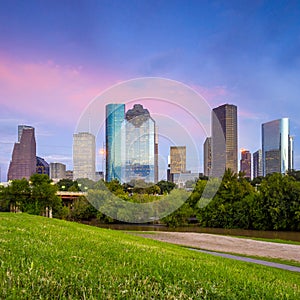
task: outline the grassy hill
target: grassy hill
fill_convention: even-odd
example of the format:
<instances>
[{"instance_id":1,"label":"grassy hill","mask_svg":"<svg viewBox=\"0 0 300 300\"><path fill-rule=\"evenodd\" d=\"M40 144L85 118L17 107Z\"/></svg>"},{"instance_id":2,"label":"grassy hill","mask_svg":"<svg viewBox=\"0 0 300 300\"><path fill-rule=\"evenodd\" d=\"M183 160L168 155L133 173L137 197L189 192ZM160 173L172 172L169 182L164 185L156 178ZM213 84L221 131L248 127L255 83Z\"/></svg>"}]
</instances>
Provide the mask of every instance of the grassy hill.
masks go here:
<instances>
[{"instance_id":1,"label":"grassy hill","mask_svg":"<svg viewBox=\"0 0 300 300\"><path fill-rule=\"evenodd\" d=\"M59 220L21 214L0 213L0 299L300 299L300 274L212 256L188 250L180 247L146 239L121 232L97 228Z\"/></svg>"}]
</instances>

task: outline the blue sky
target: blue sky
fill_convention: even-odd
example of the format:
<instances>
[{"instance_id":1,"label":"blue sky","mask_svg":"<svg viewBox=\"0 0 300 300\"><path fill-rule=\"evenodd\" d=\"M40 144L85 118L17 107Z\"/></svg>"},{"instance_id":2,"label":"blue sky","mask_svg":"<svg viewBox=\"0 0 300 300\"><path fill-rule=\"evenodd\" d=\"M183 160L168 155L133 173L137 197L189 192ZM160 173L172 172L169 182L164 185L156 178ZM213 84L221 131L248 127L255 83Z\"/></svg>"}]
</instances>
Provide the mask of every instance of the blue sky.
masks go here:
<instances>
[{"instance_id":1,"label":"blue sky","mask_svg":"<svg viewBox=\"0 0 300 300\"><path fill-rule=\"evenodd\" d=\"M163 77L178 81L190 86L203 95L211 107L230 102L238 106L239 122L239 148L247 148L252 152L261 147L261 123L284 117L290 117L291 134L295 136L295 168L300 170L300 139L298 134L300 126L300 1L159 1L1 1L0 6L0 153L1 179L5 180L13 145L17 138L17 124L27 124L36 127L37 153L49 162L59 161L67 164L68 168L72 168L72 137L81 114L93 98L114 84L137 77ZM167 156L166 144L161 150L162 156ZM198 140L197 144L201 153L203 140ZM100 134L98 144L102 143ZM101 169L101 161L97 169Z\"/></svg>"}]
</instances>

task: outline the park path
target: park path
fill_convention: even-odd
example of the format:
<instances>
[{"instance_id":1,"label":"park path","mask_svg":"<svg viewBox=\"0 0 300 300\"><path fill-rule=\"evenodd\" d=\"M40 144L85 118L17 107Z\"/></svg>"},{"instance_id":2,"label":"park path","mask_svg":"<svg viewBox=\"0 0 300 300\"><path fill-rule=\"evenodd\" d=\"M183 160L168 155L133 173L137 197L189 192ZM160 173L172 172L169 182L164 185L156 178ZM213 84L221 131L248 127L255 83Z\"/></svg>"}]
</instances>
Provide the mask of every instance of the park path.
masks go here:
<instances>
[{"instance_id":1,"label":"park path","mask_svg":"<svg viewBox=\"0 0 300 300\"><path fill-rule=\"evenodd\" d=\"M244 238L239 238L213 234L200 233L184 232L157 232L149 234L145 232L137 235L157 240L185 246L195 249L207 250L209 251L203 251L213 254L212 251L224 252L242 255L254 256L290 260L300 262L300 245L285 244L270 242L260 241ZM273 263L266 262L270 267ZM228 256L230 254L223 254L224 257ZM247 258L249 262L255 262ZM291 268L297 268L296 266Z\"/></svg>"}]
</instances>

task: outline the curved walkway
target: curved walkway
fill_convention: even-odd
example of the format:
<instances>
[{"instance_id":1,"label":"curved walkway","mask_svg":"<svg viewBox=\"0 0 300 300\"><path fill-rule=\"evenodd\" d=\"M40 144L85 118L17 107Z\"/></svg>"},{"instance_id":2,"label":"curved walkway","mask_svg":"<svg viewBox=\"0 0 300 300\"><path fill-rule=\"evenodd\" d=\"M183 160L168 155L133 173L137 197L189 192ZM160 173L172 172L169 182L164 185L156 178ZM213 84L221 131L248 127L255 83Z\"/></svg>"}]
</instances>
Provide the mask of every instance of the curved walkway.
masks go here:
<instances>
[{"instance_id":1,"label":"curved walkway","mask_svg":"<svg viewBox=\"0 0 300 300\"><path fill-rule=\"evenodd\" d=\"M220 235L188 232L152 232L150 234L144 233L134 233L147 238L148 238L180 245L185 246L192 250L215 255L259 264L293 271L300 272L300 267L292 266L279 263L275 263L262 260L243 257L243 255L269 258L273 258L300 262L300 245L276 243L272 242L260 241L244 238L240 238ZM230 253L236 254L238 255L225 254Z\"/></svg>"},{"instance_id":2,"label":"curved walkway","mask_svg":"<svg viewBox=\"0 0 300 300\"><path fill-rule=\"evenodd\" d=\"M262 260L249 258L245 257L238 256L224 253L220 253L211 251L203 250L192 248L187 248L194 251L195 251L213 255L237 260L247 262L263 265L267 266L296 272L300 272L300 267L271 262Z\"/></svg>"}]
</instances>

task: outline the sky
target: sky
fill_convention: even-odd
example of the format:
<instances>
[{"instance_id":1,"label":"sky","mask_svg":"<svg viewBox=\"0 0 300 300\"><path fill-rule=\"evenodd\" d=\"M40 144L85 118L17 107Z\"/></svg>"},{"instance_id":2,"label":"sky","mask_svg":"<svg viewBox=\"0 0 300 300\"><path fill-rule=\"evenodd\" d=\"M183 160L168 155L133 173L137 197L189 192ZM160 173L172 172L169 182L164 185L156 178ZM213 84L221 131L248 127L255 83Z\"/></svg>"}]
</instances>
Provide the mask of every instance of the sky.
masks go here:
<instances>
[{"instance_id":1,"label":"sky","mask_svg":"<svg viewBox=\"0 0 300 300\"><path fill-rule=\"evenodd\" d=\"M261 147L261 124L282 117L290 117L290 131L295 139L295 169L300 169L300 116L300 1L168 1L149 0L113 1L12 1L0 1L0 156L1 180L5 182L14 144L17 140L17 125L22 124L31 125L36 129L37 154L50 162L61 162L66 164L68 169L72 169L72 138L81 117L96 97L115 85L141 77L158 77L170 79L190 87L200 94L211 108L227 103L234 104L238 106L238 122L239 148L245 148L253 152ZM161 131L166 130L167 134L160 137L160 150L162 164L167 162L169 141L175 141L179 133L169 121L177 122L186 131L192 143L201 157L205 133L198 137L196 127L189 128L189 118L176 120L176 113L174 118L168 116L157 122ZM170 111L165 104L155 102L149 103L149 109L159 119ZM191 171L202 170L202 157L196 168L193 159L187 163ZM96 147L101 148L103 144L103 129L100 125ZM97 169L101 170L104 163L100 153L97 157ZM133 99L124 99L127 109L132 108ZM104 111L105 107L99 101L99 109ZM194 153L189 146L186 154ZM115 99L105 99L110 103ZM196 110L193 114L202 114ZM99 125L105 121L100 119Z\"/></svg>"}]
</instances>

